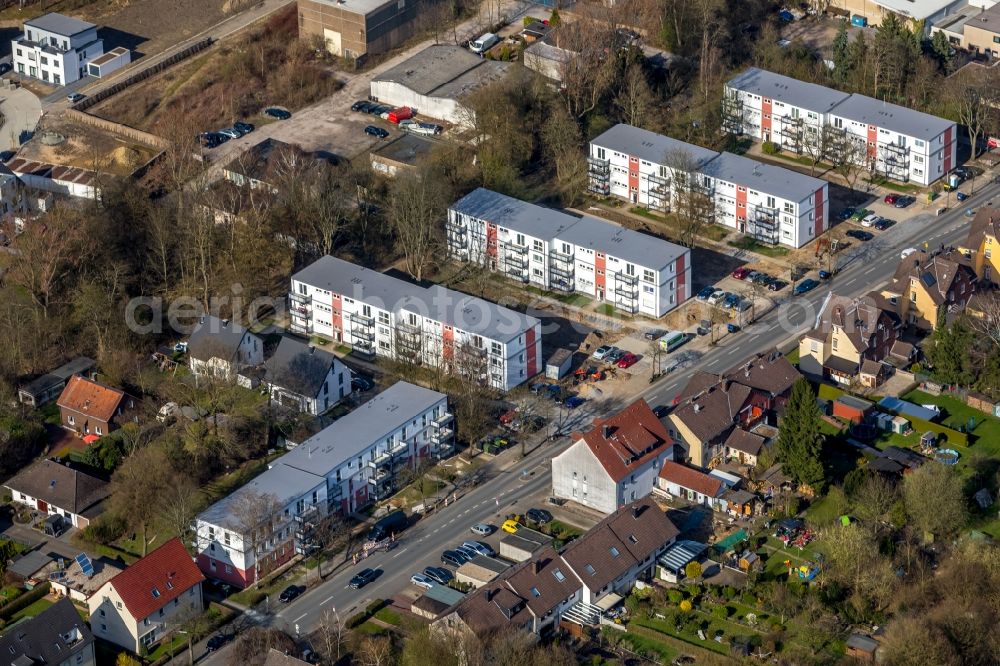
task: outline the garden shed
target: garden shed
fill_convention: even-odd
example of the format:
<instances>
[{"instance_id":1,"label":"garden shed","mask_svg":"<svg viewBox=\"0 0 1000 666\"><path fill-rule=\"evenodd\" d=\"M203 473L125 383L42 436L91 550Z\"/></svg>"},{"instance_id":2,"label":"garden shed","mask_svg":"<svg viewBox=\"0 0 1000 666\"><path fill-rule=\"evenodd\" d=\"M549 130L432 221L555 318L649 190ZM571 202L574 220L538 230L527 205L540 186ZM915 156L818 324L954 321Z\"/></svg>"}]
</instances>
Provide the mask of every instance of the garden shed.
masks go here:
<instances>
[{"instance_id":1,"label":"garden shed","mask_svg":"<svg viewBox=\"0 0 1000 666\"><path fill-rule=\"evenodd\" d=\"M554 351L547 361L545 369L545 375L547 379L557 381L566 375L569 371L572 364L573 352L565 348L559 348Z\"/></svg>"},{"instance_id":2,"label":"garden shed","mask_svg":"<svg viewBox=\"0 0 1000 666\"><path fill-rule=\"evenodd\" d=\"M855 424L865 422L874 409L874 404L866 400L848 395L840 395L834 400L833 407L833 416Z\"/></svg>"}]
</instances>

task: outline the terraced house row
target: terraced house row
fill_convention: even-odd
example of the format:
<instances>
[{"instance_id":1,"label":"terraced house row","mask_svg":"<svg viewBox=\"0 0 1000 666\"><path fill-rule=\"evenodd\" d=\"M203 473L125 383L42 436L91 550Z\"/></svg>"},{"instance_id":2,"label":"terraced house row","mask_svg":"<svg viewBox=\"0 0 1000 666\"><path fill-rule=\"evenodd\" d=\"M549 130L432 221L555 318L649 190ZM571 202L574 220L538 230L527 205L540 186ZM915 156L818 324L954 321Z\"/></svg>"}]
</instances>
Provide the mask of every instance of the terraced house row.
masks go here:
<instances>
[{"instance_id":1,"label":"terraced house row","mask_svg":"<svg viewBox=\"0 0 1000 666\"><path fill-rule=\"evenodd\" d=\"M521 201L480 187L449 207L446 229L449 254L458 259L483 265L512 279L550 290L581 293L609 303L625 313L661 317L691 297L691 269L690 252L687 248L589 216L579 216Z\"/></svg>"},{"instance_id":2,"label":"terraced house row","mask_svg":"<svg viewBox=\"0 0 1000 666\"><path fill-rule=\"evenodd\" d=\"M820 179L730 153L721 153L625 124L619 124L591 141L588 162L590 192L605 196L614 196L655 211L666 212L682 208L686 214L703 216L706 223L716 223L751 236L764 244L800 247L825 231L829 224L828 184Z\"/></svg>"},{"instance_id":3,"label":"terraced house row","mask_svg":"<svg viewBox=\"0 0 1000 666\"><path fill-rule=\"evenodd\" d=\"M819 154L825 160L836 160L838 155L853 157L854 162L889 179L927 185L947 175L957 164L957 127L954 122L904 107L858 94L850 94L752 67L727 83L723 103L723 116L727 130L777 144L781 149L797 153Z\"/></svg>"},{"instance_id":4,"label":"terraced house row","mask_svg":"<svg viewBox=\"0 0 1000 666\"><path fill-rule=\"evenodd\" d=\"M444 368L450 372L484 381L494 388L505 391L517 386L541 370L541 325L539 320L485 300L439 286L425 287L327 255L292 276L289 300L291 331L303 335L315 335L350 345L355 353Z\"/></svg>"}]
</instances>

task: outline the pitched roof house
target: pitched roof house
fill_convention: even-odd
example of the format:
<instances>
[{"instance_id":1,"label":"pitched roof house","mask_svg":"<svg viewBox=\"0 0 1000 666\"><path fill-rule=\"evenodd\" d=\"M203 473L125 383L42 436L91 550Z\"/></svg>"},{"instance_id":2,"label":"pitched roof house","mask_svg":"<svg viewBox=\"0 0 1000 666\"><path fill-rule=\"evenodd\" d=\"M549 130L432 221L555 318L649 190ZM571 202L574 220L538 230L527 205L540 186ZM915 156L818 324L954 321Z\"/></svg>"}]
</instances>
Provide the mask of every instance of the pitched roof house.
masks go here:
<instances>
[{"instance_id":1,"label":"pitched roof house","mask_svg":"<svg viewBox=\"0 0 1000 666\"><path fill-rule=\"evenodd\" d=\"M651 580L656 560L676 538L679 531L656 504L646 497L618 509L581 537L559 552L546 547L528 560L506 571L496 579L468 595L435 622L431 629L470 633L480 637L505 630L525 629L538 634L564 620L585 625L596 625L601 612L616 604L639 579Z\"/></svg>"},{"instance_id":2,"label":"pitched roof house","mask_svg":"<svg viewBox=\"0 0 1000 666\"><path fill-rule=\"evenodd\" d=\"M190 368L193 374L212 376L230 381L237 379L239 374L244 368L257 366L263 363L263 343L260 338L239 324L212 316L207 316L202 318L191 334L188 341L188 352ZM249 385L247 381L238 378L239 383Z\"/></svg>"},{"instance_id":3,"label":"pitched roof house","mask_svg":"<svg viewBox=\"0 0 1000 666\"><path fill-rule=\"evenodd\" d=\"M724 510L726 502L720 499L727 488L720 478L702 472L682 464L671 461L667 461L659 473L657 481L657 489L669 497L679 498L717 510Z\"/></svg>"},{"instance_id":4,"label":"pitched roof house","mask_svg":"<svg viewBox=\"0 0 1000 666\"><path fill-rule=\"evenodd\" d=\"M995 283L1000 281L1000 209L983 207L978 210L972 221L964 248L971 258L971 264L978 278L987 283Z\"/></svg>"},{"instance_id":5,"label":"pitched roof house","mask_svg":"<svg viewBox=\"0 0 1000 666\"><path fill-rule=\"evenodd\" d=\"M70 377L57 402L60 412L62 426L83 436L90 435L102 436L108 433L118 425L116 421L126 409L134 408L134 400L120 390L106 386L78 375Z\"/></svg>"},{"instance_id":6,"label":"pitched roof house","mask_svg":"<svg viewBox=\"0 0 1000 666\"><path fill-rule=\"evenodd\" d=\"M71 601L63 598L28 621L19 623L0 637L0 655L12 666L95 666L94 638L86 623L82 619Z\"/></svg>"},{"instance_id":7,"label":"pitched roof house","mask_svg":"<svg viewBox=\"0 0 1000 666\"><path fill-rule=\"evenodd\" d=\"M46 459L36 462L5 483L5 487L10 490L14 501L25 505L44 514L61 516L75 527L84 528L103 510L101 504L110 493L107 481L92 474L67 464L62 464L53 460Z\"/></svg>"},{"instance_id":8,"label":"pitched roof house","mask_svg":"<svg viewBox=\"0 0 1000 666\"><path fill-rule=\"evenodd\" d=\"M168 634L168 623L180 621L203 612L202 585L205 578L180 540L173 538L109 580L88 601L92 627L96 636L135 652L150 648Z\"/></svg>"},{"instance_id":9,"label":"pitched roof house","mask_svg":"<svg viewBox=\"0 0 1000 666\"><path fill-rule=\"evenodd\" d=\"M552 460L552 487L554 496L572 500L606 513L614 511L629 502L645 496L652 490L657 473L664 460L672 458L674 441L644 399L639 399L619 412L606 419L595 418L590 431L573 433L574 444Z\"/></svg>"},{"instance_id":10,"label":"pitched roof house","mask_svg":"<svg viewBox=\"0 0 1000 666\"><path fill-rule=\"evenodd\" d=\"M881 363L890 353L902 328L902 319L897 313L897 307L880 294L874 292L859 298L851 298L829 294L821 307L815 327L802 336L799 347L799 369L804 373L817 377L825 377L842 384L850 384L859 374L865 362L870 362L866 369L877 378L880 374L876 364Z\"/></svg>"},{"instance_id":11,"label":"pitched roof house","mask_svg":"<svg viewBox=\"0 0 1000 666\"><path fill-rule=\"evenodd\" d=\"M669 418L669 432L682 441L691 464L705 468L712 460L725 455L725 443L733 428L740 426L748 429L757 423L772 422L782 409L793 384L801 376L787 358L775 350L755 354L737 365L720 374L701 372L695 373L675 400L676 406Z\"/></svg>"},{"instance_id":12,"label":"pitched roof house","mask_svg":"<svg viewBox=\"0 0 1000 666\"><path fill-rule=\"evenodd\" d=\"M723 445L724 449L724 454L727 458L736 460L741 464L753 467L757 464L757 460L767 441L765 437L754 432L749 432L741 428L735 428L730 433Z\"/></svg>"},{"instance_id":13,"label":"pitched roof house","mask_svg":"<svg viewBox=\"0 0 1000 666\"><path fill-rule=\"evenodd\" d=\"M318 415L330 409L351 393L351 379L349 371L335 355L315 347L295 338L287 337L282 338L273 354L265 363L265 372L263 380L269 391L272 400L284 406L314 415Z\"/></svg>"},{"instance_id":14,"label":"pitched roof house","mask_svg":"<svg viewBox=\"0 0 1000 666\"><path fill-rule=\"evenodd\" d=\"M896 308L904 322L925 330L936 330L940 317L954 306L964 307L976 290L976 274L972 266L972 260L955 250L929 252L918 251L902 259L890 283L881 292Z\"/></svg>"}]
</instances>

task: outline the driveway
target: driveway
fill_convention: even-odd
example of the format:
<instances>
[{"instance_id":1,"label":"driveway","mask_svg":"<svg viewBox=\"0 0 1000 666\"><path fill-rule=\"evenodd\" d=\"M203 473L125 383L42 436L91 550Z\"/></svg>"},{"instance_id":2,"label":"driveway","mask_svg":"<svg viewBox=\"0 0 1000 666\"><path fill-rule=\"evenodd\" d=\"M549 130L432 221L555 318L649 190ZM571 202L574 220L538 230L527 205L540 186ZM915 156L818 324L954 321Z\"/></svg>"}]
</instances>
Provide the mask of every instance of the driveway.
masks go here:
<instances>
[{"instance_id":1,"label":"driveway","mask_svg":"<svg viewBox=\"0 0 1000 666\"><path fill-rule=\"evenodd\" d=\"M37 96L25 88L19 87L12 89L0 89L0 112L4 116L3 124L0 128L0 151L9 150L15 150L23 143L31 137L41 117L41 103Z\"/></svg>"}]
</instances>

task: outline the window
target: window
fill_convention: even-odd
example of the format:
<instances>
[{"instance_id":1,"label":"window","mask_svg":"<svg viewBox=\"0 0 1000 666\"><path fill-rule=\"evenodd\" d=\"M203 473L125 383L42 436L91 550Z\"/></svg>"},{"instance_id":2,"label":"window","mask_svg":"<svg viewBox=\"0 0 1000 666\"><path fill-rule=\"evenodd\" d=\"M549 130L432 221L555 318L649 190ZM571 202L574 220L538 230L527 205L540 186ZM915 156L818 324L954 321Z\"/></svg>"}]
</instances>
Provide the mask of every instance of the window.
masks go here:
<instances>
[{"instance_id":1,"label":"window","mask_svg":"<svg viewBox=\"0 0 1000 666\"><path fill-rule=\"evenodd\" d=\"M68 423L71 425L75 425L75 417L71 415L69 416L68 417Z\"/></svg>"},{"instance_id":2,"label":"window","mask_svg":"<svg viewBox=\"0 0 1000 666\"><path fill-rule=\"evenodd\" d=\"M592 576L596 575L596 571L594 567L590 564L588 563L585 567L586 572L590 575Z\"/></svg>"},{"instance_id":3,"label":"window","mask_svg":"<svg viewBox=\"0 0 1000 666\"><path fill-rule=\"evenodd\" d=\"M530 591L535 598L542 596L537 588L538 587L532 587Z\"/></svg>"},{"instance_id":4,"label":"window","mask_svg":"<svg viewBox=\"0 0 1000 666\"><path fill-rule=\"evenodd\" d=\"M838 346L838 339L833 337L832 342L832 348L833 350L837 350Z\"/></svg>"},{"instance_id":5,"label":"window","mask_svg":"<svg viewBox=\"0 0 1000 666\"><path fill-rule=\"evenodd\" d=\"M609 551L612 556L616 558L620 555L620 551L614 546L609 547Z\"/></svg>"},{"instance_id":6,"label":"window","mask_svg":"<svg viewBox=\"0 0 1000 666\"><path fill-rule=\"evenodd\" d=\"M40 59L40 64L43 65L48 65L48 60L45 56L41 56Z\"/></svg>"},{"instance_id":7,"label":"window","mask_svg":"<svg viewBox=\"0 0 1000 666\"><path fill-rule=\"evenodd\" d=\"M60 74L54 72L53 77L53 82L57 85L61 85L61 78Z\"/></svg>"},{"instance_id":8,"label":"window","mask_svg":"<svg viewBox=\"0 0 1000 666\"><path fill-rule=\"evenodd\" d=\"M171 589L172 590L174 586L173 585L172 581L167 580L166 585L167 589Z\"/></svg>"},{"instance_id":9,"label":"window","mask_svg":"<svg viewBox=\"0 0 1000 666\"><path fill-rule=\"evenodd\" d=\"M553 575L557 581L561 583L565 580L565 576L559 568L555 568L553 571Z\"/></svg>"},{"instance_id":10,"label":"window","mask_svg":"<svg viewBox=\"0 0 1000 666\"><path fill-rule=\"evenodd\" d=\"M910 296L910 301L914 303L915 303L917 299L917 295L916 291L911 291Z\"/></svg>"},{"instance_id":11,"label":"window","mask_svg":"<svg viewBox=\"0 0 1000 666\"><path fill-rule=\"evenodd\" d=\"M629 535L628 540L633 544L637 544L638 540L636 536L634 535Z\"/></svg>"},{"instance_id":12,"label":"window","mask_svg":"<svg viewBox=\"0 0 1000 666\"><path fill-rule=\"evenodd\" d=\"M157 588L153 587L151 591L153 598L158 598L162 595L161 594Z\"/></svg>"},{"instance_id":13,"label":"window","mask_svg":"<svg viewBox=\"0 0 1000 666\"><path fill-rule=\"evenodd\" d=\"M22 52L20 48L19 47L16 51L17 56L20 57L22 56Z\"/></svg>"},{"instance_id":14,"label":"window","mask_svg":"<svg viewBox=\"0 0 1000 666\"><path fill-rule=\"evenodd\" d=\"M766 207L772 209L776 207L776 202L775 197L771 196L767 196L766 199Z\"/></svg>"}]
</instances>

